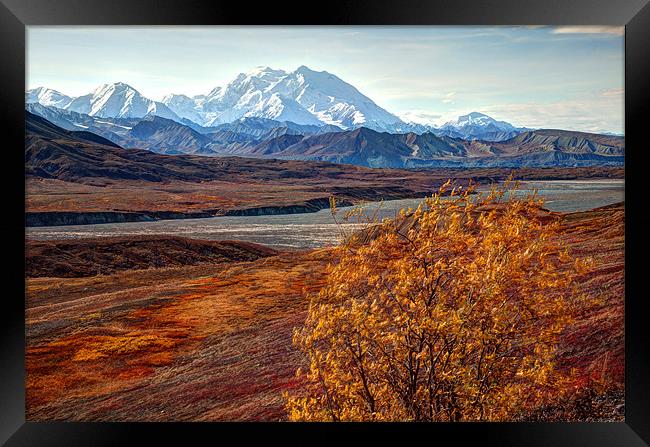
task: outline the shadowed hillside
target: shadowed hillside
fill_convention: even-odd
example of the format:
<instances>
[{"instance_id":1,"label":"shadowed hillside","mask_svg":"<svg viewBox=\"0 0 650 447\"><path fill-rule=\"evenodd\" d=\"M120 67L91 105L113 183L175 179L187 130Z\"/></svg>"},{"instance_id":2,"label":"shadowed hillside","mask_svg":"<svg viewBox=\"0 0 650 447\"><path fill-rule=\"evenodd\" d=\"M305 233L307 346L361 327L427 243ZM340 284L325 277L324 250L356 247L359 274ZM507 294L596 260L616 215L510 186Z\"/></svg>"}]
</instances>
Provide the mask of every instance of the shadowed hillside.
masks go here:
<instances>
[{"instance_id":1,"label":"shadowed hillside","mask_svg":"<svg viewBox=\"0 0 650 447\"><path fill-rule=\"evenodd\" d=\"M123 147L144 149L163 154L192 154L210 156L231 156L321 161L379 168L506 167L621 166L624 159L625 137L554 129L489 131L490 126L482 128L481 138L440 129L423 132L388 133L364 127L345 130L332 126L301 125L258 118L247 118L215 127L207 128L156 116L148 116L134 122L117 119L114 123L78 114L70 116L73 112L38 105L27 108L67 128L76 127L69 120L85 122L83 126L107 138Z\"/></svg>"},{"instance_id":2,"label":"shadowed hillside","mask_svg":"<svg viewBox=\"0 0 650 447\"><path fill-rule=\"evenodd\" d=\"M253 243L237 241L209 241L162 235L145 237L117 237L94 239L79 239L55 241L28 241L26 248L26 274L30 277L80 277L111 274L123 270L155 268L243 261L250 261L278 254L276 250Z\"/></svg>"}]
</instances>

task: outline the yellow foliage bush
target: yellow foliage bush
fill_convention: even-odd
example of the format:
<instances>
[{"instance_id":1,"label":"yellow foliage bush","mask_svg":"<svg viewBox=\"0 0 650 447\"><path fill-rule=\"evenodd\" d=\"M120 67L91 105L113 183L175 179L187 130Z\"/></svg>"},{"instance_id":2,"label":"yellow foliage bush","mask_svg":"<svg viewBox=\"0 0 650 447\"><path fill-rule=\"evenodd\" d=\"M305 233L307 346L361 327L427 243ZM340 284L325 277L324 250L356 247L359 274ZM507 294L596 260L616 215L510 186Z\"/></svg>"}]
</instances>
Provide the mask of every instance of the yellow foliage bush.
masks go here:
<instances>
[{"instance_id":1,"label":"yellow foliage bush","mask_svg":"<svg viewBox=\"0 0 650 447\"><path fill-rule=\"evenodd\" d=\"M399 219L381 222L366 232L374 235L363 243L353 238L338 248L338 262L330 267L326 285L311 300L305 327L294 330L294 343L306 356L308 367L296 375L308 385L300 392L288 395L287 409L291 420L328 421L501 421L541 404L567 386L568 380L554 365L558 337L570 320L571 310L582 298L575 289L574 279L586 266L554 242L560 223L541 217L541 201L534 196L518 200L508 191L510 184L486 194L476 194L473 188L450 190L449 182L411 213L402 212Z\"/></svg>"}]
</instances>

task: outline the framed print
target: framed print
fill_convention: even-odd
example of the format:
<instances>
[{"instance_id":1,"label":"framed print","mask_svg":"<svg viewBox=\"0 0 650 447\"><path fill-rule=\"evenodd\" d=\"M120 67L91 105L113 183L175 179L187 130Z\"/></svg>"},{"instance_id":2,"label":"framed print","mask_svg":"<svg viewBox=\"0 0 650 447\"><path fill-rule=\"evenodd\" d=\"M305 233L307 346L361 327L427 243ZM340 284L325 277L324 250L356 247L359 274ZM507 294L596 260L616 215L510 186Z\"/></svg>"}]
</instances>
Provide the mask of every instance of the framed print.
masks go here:
<instances>
[{"instance_id":1,"label":"framed print","mask_svg":"<svg viewBox=\"0 0 650 447\"><path fill-rule=\"evenodd\" d=\"M245 5L208 2L59 2L2 0L1 15L5 158L7 267L2 353L0 439L8 445L75 445L128 443L138 437L182 442L197 436L307 436L368 435L395 439L414 435L499 445L644 446L649 442L644 263L647 248L644 161L650 10L645 0L541 5L533 2L334 2L315 15L300 5Z\"/></svg>"}]
</instances>

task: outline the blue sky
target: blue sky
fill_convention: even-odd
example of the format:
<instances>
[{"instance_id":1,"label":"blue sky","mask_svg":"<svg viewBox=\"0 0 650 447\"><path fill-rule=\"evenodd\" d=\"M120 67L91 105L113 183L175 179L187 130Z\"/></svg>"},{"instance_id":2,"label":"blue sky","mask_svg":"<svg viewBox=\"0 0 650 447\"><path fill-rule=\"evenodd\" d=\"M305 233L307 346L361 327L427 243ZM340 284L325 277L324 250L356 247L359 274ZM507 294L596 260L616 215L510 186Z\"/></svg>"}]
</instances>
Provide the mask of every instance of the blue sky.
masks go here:
<instances>
[{"instance_id":1,"label":"blue sky","mask_svg":"<svg viewBox=\"0 0 650 447\"><path fill-rule=\"evenodd\" d=\"M200 94L227 83L238 74L262 65L290 71L303 64L317 71L325 70L352 84L382 107L408 120L431 123L440 123L472 111L479 111L520 126L561 128L597 132L623 132L624 43L622 27L432 27L44 27L27 27L27 88L46 86L72 96L86 94L102 83L122 81L128 83L147 97L158 99L169 93Z\"/></svg>"}]
</instances>

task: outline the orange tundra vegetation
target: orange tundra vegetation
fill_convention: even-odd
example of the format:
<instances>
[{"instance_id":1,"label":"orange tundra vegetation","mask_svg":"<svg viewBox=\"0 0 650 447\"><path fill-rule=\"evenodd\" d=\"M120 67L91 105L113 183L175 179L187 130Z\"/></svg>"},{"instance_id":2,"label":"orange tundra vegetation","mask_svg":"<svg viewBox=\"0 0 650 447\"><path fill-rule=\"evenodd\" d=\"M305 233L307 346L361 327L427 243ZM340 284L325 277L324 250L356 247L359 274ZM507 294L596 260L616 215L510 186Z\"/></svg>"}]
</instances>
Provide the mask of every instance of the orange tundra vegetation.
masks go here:
<instances>
[{"instance_id":1,"label":"orange tundra vegetation","mask_svg":"<svg viewBox=\"0 0 650 447\"><path fill-rule=\"evenodd\" d=\"M26 304L26 418L31 421L194 421L331 419L321 405L318 416L311 403L304 414L287 413L287 391L302 412L299 399L318 398L322 392L316 377L294 372L310 365L310 356L291 345L294 328L303 326L310 312L313 332L319 305L330 302L343 336L353 337L351 315L346 315L345 296L370 291L365 305L391 301L390 296L378 297L381 276L400 298L405 314L395 305L364 320L363 331L377 331L376 340L387 343L377 346L362 333L364 372L376 408L377 418L407 419L410 407L398 400L410 390L401 379L416 377L413 409L427 417L427 352L420 352L418 371L406 367L408 343L417 348L417 333L426 327L423 319L406 320L406 315L427 316L422 300L435 278L399 279L397 266L406 274L424 271L424 265L407 263L428 253L417 249L403 237L422 247L432 234L427 269L434 275L432 260L443 260L448 275L440 279L440 289L429 309L450 317L425 340L441 351L433 376L440 408L454 401L466 421L484 409L484 418L544 421L621 421L624 414L624 204L616 204L588 211L564 214L535 209L535 204L519 204L522 215L512 216L528 239L518 241L514 222L504 226L507 199L495 197L494 204L472 204L471 222L457 220L457 224L473 231L468 238L455 232L448 245L444 236L450 210L438 210L440 234L417 223L432 220L405 216L355 234L344 247L279 253L239 242L224 252L222 243L161 236L28 243L27 254L37 269L28 269ZM525 324L499 309L481 321L477 313L487 311L506 287L534 286L544 271L534 264L543 260L572 276L585 268L558 254L569 247L571 256L595 261L579 276L545 289L549 298L566 310L562 318L573 321L564 329L555 348L552 333L540 349L550 362L525 366L535 360L526 341L538 338L530 324L517 333L507 334L503 346L493 348L507 322ZM527 244L536 242L551 254L541 258L541 247L526 260L534 279L480 280L484 272L528 274L510 259L499 269L496 257L479 258L486 253L488 236L504 245L509 240L509 254L521 253ZM357 405L358 417L369 417L362 396L345 396L343 386L332 387L333 380L343 380L342 372L322 369L333 402L343 408ZM350 372L349 393L364 391L352 355L338 352L331 357ZM539 297L524 296L520 307L515 300L503 305L515 310L526 305L542 319ZM516 371L548 365L548 384L557 383L557 393L546 387L537 369L527 376L516 376ZM462 301L454 302L454 291L466 290L474 283L469 312ZM481 346L485 345L481 373L485 379L463 380L476 369ZM320 352L327 356L327 343L345 343L321 332ZM327 279L328 264L349 271L343 282L340 275ZM508 345L512 355L527 355L527 359L507 358L507 363L492 363L505 354ZM513 401L509 418L502 407L504 388ZM476 386L485 388L478 402L467 401ZM456 211L463 214L462 196L455 195ZM453 305L458 308L463 327L452 315ZM379 347L400 360L390 363ZM329 330L334 322L325 319L320 330ZM339 305L334 303L336 286L341 290ZM509 388L499 381L514 379ZM549 322L536 321L542 331ZM494 232L500 227L516 234ZM373 272L365 282L361 272ZM449 329L464 329L455 337ZM534 318L522 309L521 318ZM321 301L314 297L325 287ZM553 239L537 241L545 233ZM395 388L378 394L382 386ZM416 333L407 341L408 328ZM463 274L472 281L463 286ZM561 228L540 228L559 223ZM388 330L401 330L389 338ZM492 221L492 230L481 228ZM483 225L476 219L485 213ZM445 421L444 410L436 415ZM410 355L416 363L418 351ZM361 265L358 275L352 266Z\"/></svg>"},{"instance_id":2,"label":"orange tundra vegetation","mask_svg":"<svg viewBox=\"0 0 650 447\"><path fill-rule=\"evenodd\" d=\"M451 187L449 182L417 209L367 229L364 240L356 235L337 249L338 261L330 267L325 286L312 296L305 325L294 331L294 343L307 358L305 371L298 369L297 378L307 386L286 396L290 420L328 421L502 421L515 419L571 393L577 381L571 371L556 366L560 337L575 313L597 305L598 298L580 293L576 279L590 270L591 260L577 258L559 244L560 222L541 210L542 202L533 195L521 201L509 192L510 183L487 194L474 194L473 188L451 190L451 197L442 197Z\"/></svg>"}]
</instances>

